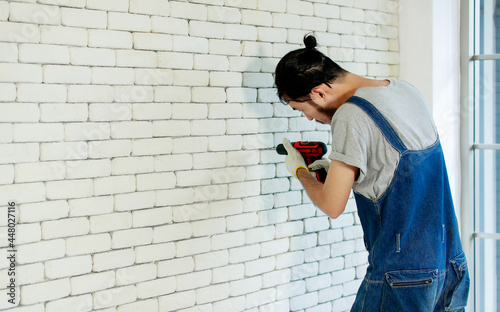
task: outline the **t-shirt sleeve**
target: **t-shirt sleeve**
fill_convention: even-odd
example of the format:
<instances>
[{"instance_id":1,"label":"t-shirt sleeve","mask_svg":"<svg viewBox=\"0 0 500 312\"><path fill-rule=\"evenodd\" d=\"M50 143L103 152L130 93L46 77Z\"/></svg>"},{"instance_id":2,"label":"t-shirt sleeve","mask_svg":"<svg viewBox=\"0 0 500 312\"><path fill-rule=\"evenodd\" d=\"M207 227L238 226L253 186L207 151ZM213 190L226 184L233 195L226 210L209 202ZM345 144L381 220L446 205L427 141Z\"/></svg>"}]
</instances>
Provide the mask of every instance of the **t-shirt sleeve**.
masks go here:
<instances>
[{"instance_id":1,"label":"t-shirt sleeve","mask_svg":"<svg viewBox=\"0 0 500 312\"><path fill-rule=\"evenodd\" d=\"M334 118L332 125L332 150L328 157L332 160L337 160L349 165L359 168L359 174L356 182L360 182L363 181L366 175L367 167L367 150L368 146L365 140L358 130L347 121L341 119L339 120Z\"/></svg>"}]
</instances>

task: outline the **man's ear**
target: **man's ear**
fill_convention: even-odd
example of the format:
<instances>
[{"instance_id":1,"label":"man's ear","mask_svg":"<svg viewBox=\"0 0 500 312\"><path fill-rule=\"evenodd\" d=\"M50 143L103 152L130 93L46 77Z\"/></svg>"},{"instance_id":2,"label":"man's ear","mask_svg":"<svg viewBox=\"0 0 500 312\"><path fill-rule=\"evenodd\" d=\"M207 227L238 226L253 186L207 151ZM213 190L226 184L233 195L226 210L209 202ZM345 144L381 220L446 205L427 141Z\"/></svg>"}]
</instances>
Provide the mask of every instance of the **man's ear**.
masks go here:
<instances>
[{"instance_id":1,"label":"man's ear","mask_svg":"<svg viewBox=\"0 0 500 312\"><path fill-rule=\"evenodd\" d=\"M315 102L318 104L322 102L326 102L327 94L326 90L324 89L325 85L323 84L321 84L311 89L311 99L318 102Z\"/></svg>"}]
</instances>

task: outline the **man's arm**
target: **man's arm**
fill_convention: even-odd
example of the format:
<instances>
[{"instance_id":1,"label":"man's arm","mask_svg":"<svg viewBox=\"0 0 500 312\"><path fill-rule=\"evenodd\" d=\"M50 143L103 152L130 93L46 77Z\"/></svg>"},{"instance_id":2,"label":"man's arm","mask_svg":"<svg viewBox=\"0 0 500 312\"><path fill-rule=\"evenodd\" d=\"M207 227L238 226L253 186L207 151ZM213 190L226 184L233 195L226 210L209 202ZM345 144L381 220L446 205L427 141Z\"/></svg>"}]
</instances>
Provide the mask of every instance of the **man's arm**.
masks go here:
<instances>
[{"instance_id":1,"label":"man's arm","mask_svg":"<svg viewBox=\"0 0 500 312\"><path fill-rule=\"evenodd\" d=\"M337 218L345 209L351 190L359 169L339 161L333 160L330 165L327 175L325 183L323 184L317 181L308 171L303 168L299 168L297 171L297 176L313 203L321 209L326 214L332 218Z\"/></svg>"}]
</instances>

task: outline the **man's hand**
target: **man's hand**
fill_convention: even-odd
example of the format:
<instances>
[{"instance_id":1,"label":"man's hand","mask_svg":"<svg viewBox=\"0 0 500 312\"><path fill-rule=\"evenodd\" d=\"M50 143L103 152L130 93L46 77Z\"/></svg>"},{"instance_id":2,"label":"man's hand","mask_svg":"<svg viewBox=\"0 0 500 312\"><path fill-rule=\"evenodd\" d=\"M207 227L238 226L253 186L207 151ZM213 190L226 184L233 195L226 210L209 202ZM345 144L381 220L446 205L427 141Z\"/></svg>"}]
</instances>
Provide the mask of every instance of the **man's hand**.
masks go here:
<instances>
[{"instance_id":1,"label":"man's hand","mask_svg":"<svg viewBox=\"0 0 500 312\"><path fill-rule=\"evenodd\" d=\"M287 138L283 138L283 145L287 151L287 155L285 158L285 163L288 170L291 174L297 178L298 178L297 173L298 168L303 168L309 172L309 170L300 152L295 149Z\"/></svg>"},{"instance_id":2,"label":"man's hand","mask_svg":"<svg viewBox=\"0 0 500 312\"><path fill-rule=\"evenodd\" d=\"M328 172L330 164L330 161L329 161L325 159L320 159L315 161L307 167L312 171L316 171L321 169L325 169L326 172Z\"/></svg>"}]
</instances>

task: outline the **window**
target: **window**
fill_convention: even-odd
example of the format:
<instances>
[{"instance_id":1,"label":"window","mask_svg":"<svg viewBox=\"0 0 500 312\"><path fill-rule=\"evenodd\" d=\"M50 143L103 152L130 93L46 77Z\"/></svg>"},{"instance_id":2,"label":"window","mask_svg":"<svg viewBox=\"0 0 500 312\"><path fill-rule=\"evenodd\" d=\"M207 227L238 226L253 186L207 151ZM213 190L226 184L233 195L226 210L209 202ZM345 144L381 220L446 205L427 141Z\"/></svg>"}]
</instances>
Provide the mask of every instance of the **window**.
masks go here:
<instances>
[{"instance_id":1,"label":"window","mask_svg":"<svg viewBox=\"0 0 500 312\"><path fill-rule=\"evenodd\" d=\"M500 311L500 297L497 293L500 289L500 93L500 4L495 0L462 0L462 7L462 81L462 127L462 219L464 248L467 252L472 279L469 311Z\"/></svg>"}]
</instances>

